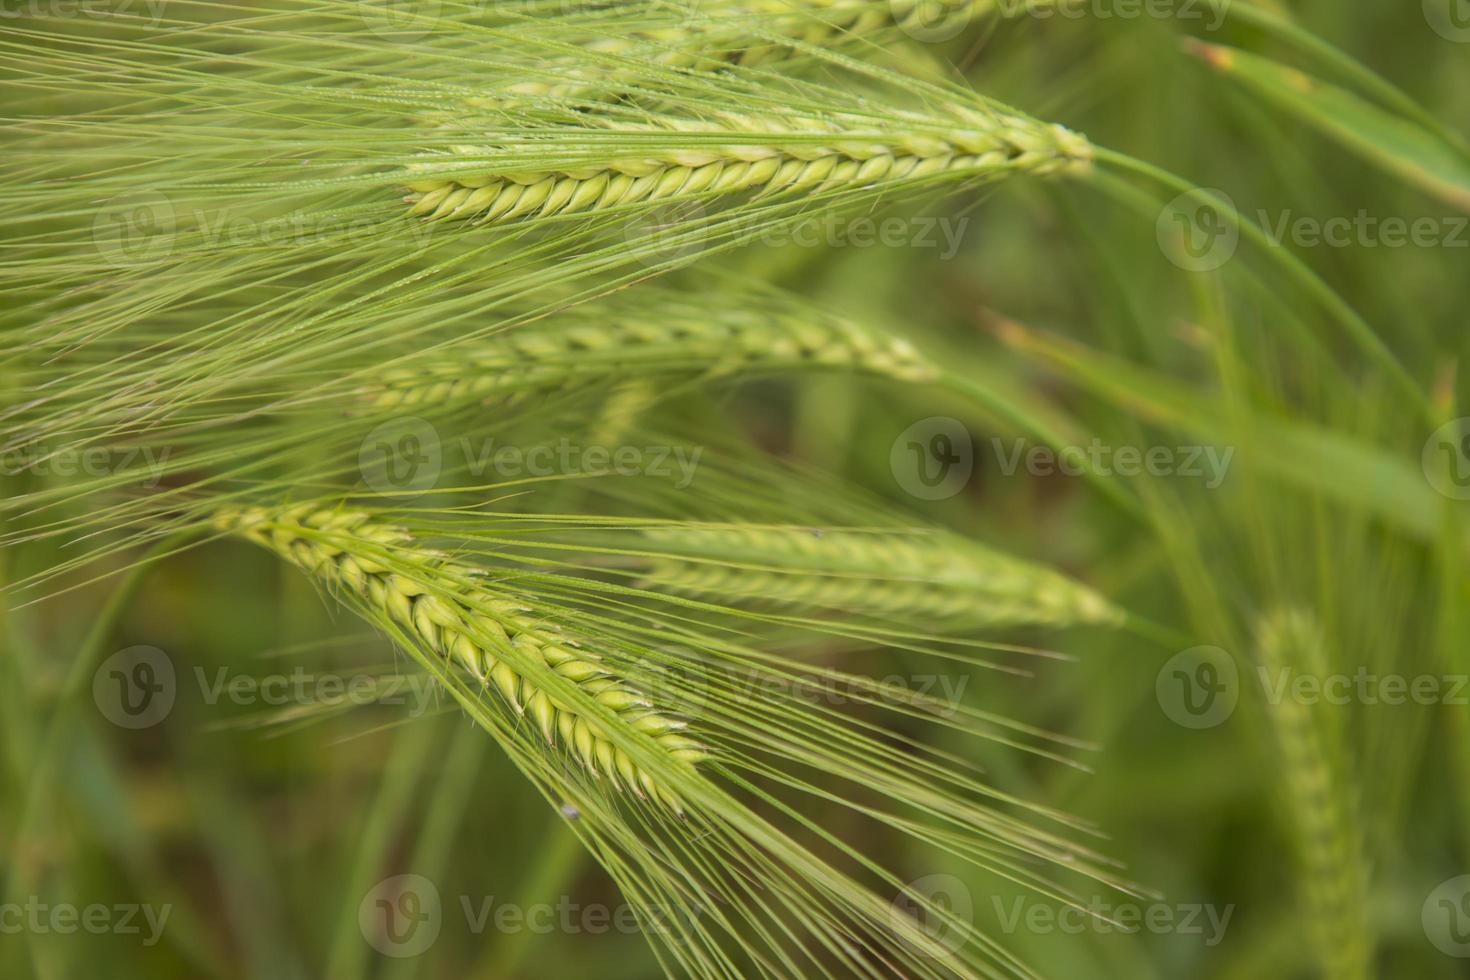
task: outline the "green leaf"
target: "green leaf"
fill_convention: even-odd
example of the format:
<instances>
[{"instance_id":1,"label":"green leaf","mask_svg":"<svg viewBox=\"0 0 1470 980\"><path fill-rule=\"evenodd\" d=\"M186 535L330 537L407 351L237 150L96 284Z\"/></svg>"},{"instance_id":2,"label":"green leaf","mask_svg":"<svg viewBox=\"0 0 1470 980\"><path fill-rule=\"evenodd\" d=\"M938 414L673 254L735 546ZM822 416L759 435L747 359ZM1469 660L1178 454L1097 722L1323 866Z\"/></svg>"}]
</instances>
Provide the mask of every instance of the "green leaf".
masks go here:
<instances>
[{"instance_id":1,"label":"green leaf","mask_svg":"<svg viewBox=\"0 0 1470 980\"><path fill-rule=\"evenodd\" d=\"M1245 420L1232 420L1224 405L1205 397L1193 387L1069 340L1012 324L1001 336L1009 345L1034 357L1083 388L1142 421L1223 445L1234 445L1245 436L1252 450L1242 462L1253 464L1284 483L1361 510L1419 540L1432 541L1441 529L1442 505L1415 466L1379 448L1319 425L1256 414Z\"/></svg>"},{"instance_id":2,"label":"green leaf","mask_svg":"<svg viewBox=\"0 0 1470 980\"><path fill-rule=\"evenodd\" d=\"M1470 213L1470 163L1459 151L1411 120L1387 111L1351 93L1269 59L1229 47L1190 41L1187 49L1216 70L1241 82L1252 90L1381 167L1404 178L1436 198Z\"/></svg>"}]
</instances>

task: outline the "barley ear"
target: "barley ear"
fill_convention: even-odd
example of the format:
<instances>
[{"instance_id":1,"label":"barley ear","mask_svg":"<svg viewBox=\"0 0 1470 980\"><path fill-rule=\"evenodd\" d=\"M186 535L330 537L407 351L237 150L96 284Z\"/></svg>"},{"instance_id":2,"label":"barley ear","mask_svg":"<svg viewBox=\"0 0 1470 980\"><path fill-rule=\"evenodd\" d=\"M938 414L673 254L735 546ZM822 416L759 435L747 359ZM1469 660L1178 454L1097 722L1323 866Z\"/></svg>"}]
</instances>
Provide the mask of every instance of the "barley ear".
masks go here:
<instances>
[{"instance_id":1,"label":"barley ear","mask_svg":"<svg viewBox=\"0 0 1470 980\"><path fill-rule=\"evenodd\" d=\"M1289 809L1300 868L1301 896L1312 927L1314 944L1322 974L1335 980L1364 980L1371 976L1373 942L1366 904L1366 858L1358 818L1359 798L1351 782L1348 751L1336 705L1302 703L1289 692L1267 707L1276 746L1280 754L1283 788ZM1275 675L1295 670L1321 678L1328 670L1321 628L1309 613L1294 609L1273 612L1258 624L1258 647L1263 668Z\"/></svg>"},{"instance_id":2,"label":"barley ear","mask_svg":"<svg viewBox=\"0 0 1470 980\"><path fill-rule=\"evenodd\" d=\"M410 651L436 656L469 672L552 747L558 745L595 778L643 799L655 799L682 815L683 802L634 761L618 743L634 739L665 754L674 765L693 766L707 759L707 749L683 732L683 722L660 713L652 703L598 659L541 622L517 597L501 595L478 580L482 570L422 546L404 529L378 521L365 511L332 510L305 505L279 508L231 508L217 513L215 527L256 542L306 571L335 592L345 593L369 617L410 643ZM606 712L585 711L542 684L526 665L532 663L579 689ZM610 723L622 728L617 738L610 733Z\"/></svg>"},{"instance_id":3,"label":"barley ear","mask_svg":"<svg viewBox=\"0 0 1470 980\"><path fill-rule=\"evenodd\" d=\"M474 220L480 224L604 211L633 205L724 198L734 195L809 197L840 190L859 191L912 184L939 176L1000 178L1022 174L1042 176L1088 172L1095 152L1086 138L1067 129L1006 113L965 110L956 118L914 120L912 132L895 135L863 125L793 118L752 119L731 115L709 122L665 116L648 125L592 125L581 132L594 156L580 155L576 163L527 171L511 146L465 147L458 165L453 155L434 157L417 166L425 173L410 180L409 215L434 220ZM580 132L569 129L565 137L574 143ZM609 138L626 135L626 148Z\"/></svg>"},{"instance_id":4,"label":"barley ear","mask_svg":"<svg viewBox=\"0 0 1470 980\"><path fill-rule=\"evenodd\" d=\"M365 410L388 410L474 399L493 399L528 390L544 391L700 374L725 379L767 372L844 370L910 383L930 383L940 376L938 368L905 339L863 327L841 317L795 305L771 304L750 308L736 304L712 309L674 291L650 289L646 295L660 300L657 304L595 303L565 313L545 324L526 325L463 346L454 359L427 361L395 368L358 390Z\"/></svg>"},{"instance_id":5,"label":"barley ear","mask_svg":"<svg viewBox=\"0 0 1470 980\"><path fill-rule=\"evenodd\" d=\"M1119 610L1096 592L1050 569L982 547L956 536L920 528L902 532L788 527L712 526L650 529L644 533L657 553L647 559L644 586L672 592L715 597L727 601L755 600L778 605L813 606L881 616L914 616L971 625L1118 625L1123 617Z\"/></svg>"}]
</instances>

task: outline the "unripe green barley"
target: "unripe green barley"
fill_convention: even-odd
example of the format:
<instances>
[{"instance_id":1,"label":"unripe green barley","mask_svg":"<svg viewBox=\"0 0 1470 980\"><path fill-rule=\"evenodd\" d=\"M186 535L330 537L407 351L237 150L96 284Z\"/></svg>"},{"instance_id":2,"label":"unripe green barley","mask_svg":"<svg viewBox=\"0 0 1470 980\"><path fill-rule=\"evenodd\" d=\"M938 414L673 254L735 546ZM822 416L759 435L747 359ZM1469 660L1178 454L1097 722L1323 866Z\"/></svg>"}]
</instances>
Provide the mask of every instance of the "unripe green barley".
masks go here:
<instances>
[{"instance_id":1,"label":"unripe green barley","mask_svg":"<svg viewBox=\"0 0 1470 980\"><path fill-rule=\"evenodd\" d=\"M930 532L897 533L781 527L652 529L644 533L661 556L651 559L645 580L646 587L729 600L753 599L780 605L806 605L883 615L903 614L975 625L1030 625L1117 624L1122 614L1097 593L1056 572L945 534Z\"/></svg>"},{"instance_id":2,"label":"unripe green barley","mask_svg":"<svg viewBox=\"0 0 1470 980\"><path fill-rule=\"evenodd\" d=\"M277 508L232 508L217 515L215 526L257 542L306 571L331 588L349 593L368 611L402 631L424 650L461 666L499 695L510 709L530 720L549 746L560 742L593 774L625 787L641 798L660 799L678 812L683 805L609 738L602 719L582 714L515 668L504 654L512 650L542 663L614 713L627 734L648 740L678 765L695 765L708 757L705 748L683 733L685 723L659 712L649 700L604 665L600 659L539 620L532 609L483 585L472 590L465 583L481 571L418 544L405 529L373 520L369 513L304 506Z\"/></svg>"}]
</instances>

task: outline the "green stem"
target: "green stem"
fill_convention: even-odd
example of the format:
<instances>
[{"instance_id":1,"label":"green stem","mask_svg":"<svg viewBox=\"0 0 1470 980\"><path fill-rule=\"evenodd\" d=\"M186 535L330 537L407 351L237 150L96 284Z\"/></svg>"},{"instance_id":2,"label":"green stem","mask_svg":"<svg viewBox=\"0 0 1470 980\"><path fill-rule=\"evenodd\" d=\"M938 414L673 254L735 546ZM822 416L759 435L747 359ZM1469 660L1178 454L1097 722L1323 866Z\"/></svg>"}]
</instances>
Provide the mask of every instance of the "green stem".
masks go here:
<instances>
[{"instance_id":1,"label":"green stem","mask_svg":"<svg viewBox=\"0 0 1470 980\"><path fill-rule=\"evenodd\" d=\"M1464 676L1467 666L1464 642L1466 631L1465 603L1467 592L1467 583L1463 529L1459 502L1446 500L1443 514L1443 532L1437 557L1440 574L1439 611L1437 618L1436 637L1444 669L1449 676ZM1470 855L1470 754L1456 751L1450 772L1461 814L1457 823L1460 829L1460 841L1464 854ZM1450 744L1461 746L1470 744L1470 710L1461 705L1448 706L1446 722L1451 735Z\"/></svg>"},{"instance_id":2,"label":"green stem","mask_svg":"<svg viewBox=\"0 0 1470 980\"><path fill-rule=\"evenodd\" d=\"M453 854L457 835L464 818L468 801L487 749L491 741L480 727L456 717L457 727L434 792L424 809L424 824L420 830L409 865L413 872L433 880L441 880ZM418 974L422 965L417 958L405 957L387 965L384 975L385 980L406 980Z\"/></svg>"},{"instance_id":3,"label":"green stem","mask_svg":"<svg viewBox=\"0 0 1470 980\"><path fill-rule=\"evenodd\" d=\"M96 662L111 637L118 622L141 588L148 574L159 561L177 552L186 541L199 532L191 529L166 538L150 550L132 566L99 612L65 678L51 717L47 723L28 778L23 807L16 828L13 844L17 854L32 835L41 813L48 782L54 786L64 768L58 763L73 727L69 723L70 711L96 669ZM19 891L28 891L33 878L20 861L14 861L6 878L4 894L17 901Z\"/></svg>"},{"instance_id":4,"label":"green stem","mask_svg":"<svg viewBox=\"0 0 1470 980\"><path fill-rule=\"evenodd\" d=\"M64 753L76 735L76 727L71 722L72 709L96 668L96 663L123 614L131 604L155 564L175 551L194 531L184 531L160 542L126 572L123 579L98 612L57 694L50 719L46 721L28 774L21 775L26 784L11 843L13 859L4 880L3 893L7 901L16 902L36 891L40 867L24 858L36 835L37 827L46 811L50 793L59 783L66 768L62 763ZM15 949L21 963L30 947L17 945ZM17 961L6 958L13 970Z\"/></svg>"},{"instance_id":5,"label":"green stem","mask_svg":"<svg viewBox=\"0 0 1470 980\"><path fill-rule=\"evenodd\" d=\"M324 976L335 978L366 977L370 975L369 958L372 951L361 935L358 917L359 904L385 870L384 863L397 836L405 826L420 778L442 750L441 731L437 725L417 723L402 729L396 734L375 799L368 813L360 834L354 860L344 885L336 930Z\"/></svg>"},{"instance_id":6,"label":"green stem","mask_svg":"<svg viewBox=\"0 0 1470 980\"><path fill-rule=\"evenodd\" d=\"M527 902L538 902L564 893L581 867L587 852L581 840L558 821L552 825L538 851L538 861L517 891ZM522 968L538 936L527 929L506 936L488 965L482 970L473 971L471 975L509 979L524 975Z\"/></svg>"}]
</instances>

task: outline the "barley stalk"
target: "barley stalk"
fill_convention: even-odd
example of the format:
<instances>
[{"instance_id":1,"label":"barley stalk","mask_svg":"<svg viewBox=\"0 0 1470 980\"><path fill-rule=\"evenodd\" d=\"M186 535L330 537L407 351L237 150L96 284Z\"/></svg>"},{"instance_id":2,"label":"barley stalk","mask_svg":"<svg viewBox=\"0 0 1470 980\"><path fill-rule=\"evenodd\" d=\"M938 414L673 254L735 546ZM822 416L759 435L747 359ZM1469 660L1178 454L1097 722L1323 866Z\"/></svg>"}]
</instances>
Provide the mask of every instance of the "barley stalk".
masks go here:
<instances>
[{"instance_id":1,"label":"barley stalk","mask_svg":"<svg viewBox=\"0 0 1470 980\"><path fill-rule=\"evenodd\" d=\"M757 191L764 195L820 194L826 191L894 186L942 174L1000 177L1021 174L1050 175L1087 170L1093 150L1085 138L1062 127L1002 113L969 113L963 120L970 128L946 125L942 135L895 136L871 130L847 129L817 120L783 129L728 115L719 124L664 118L659 128L599 125L563 134L572 143L580 131L588 136L586 159L573 165L527 170L507 147L482 152L473 147L461 147L454 174L419 177L408 182L410 214L431 219L475 219L480 223L589 212L641 203L674 202ZM638 138L618 151L599 152L610 133ZM651 137L665 136L668 148L641 152ZM710 136L728 138L728 144L707 141ZM485 158L480 169L470 167L477 156ZM804 138L780 144L781 136ZM697 145L689 145L693 135L702 137Z\"/></svg>"},{"instance_id":2,"label":"barley stalk","mask_svg":"<svg viewBox=\"0 0 1470 980\"><path fill-rule=\"evenodd\" d=\"M567 323L550 329L533 326L513 329L467 348L455 359L391 369L361 393L371 409L388 409L490 396L529 388L547 390L575 384L643 376L701 372L718 377L764 369L822 368L849 369L908 382L927 382L938 378L938 370L904 339L879 334L839 317L818 312L774 307L711 308L670 295L655 308L642 310L601 307L564 314Z\"/></svg>"},{"instance_id":3,"label":"barley stalk","mask_svg":"<svg viewBox=\"0 0 1470 980\"><path fill-rule=\"evenodd\" d=\"M1371 975L1372 948L1366 904L1365 857L1356 818L1356 798L1349 785L1347 752L1336 719L1325 714L1331 706L1303 704L1289 694L1267 707L1280 756L1302 874L1300 878L1322 974L1335 980L1361 980ZM1265 618L1258 633L1262 665L1272 673L1298 668L1320 677L1327 672L1319 627L1309 615L1298 610L1286 610Z\"/></svg>"},{"instance_id":4,"label":"barley stalk","mask_svg":"<svg viewBox=\"0 0 1470 980\"><path fill-rule=\"evenodd\" d=\"M625 36L601 38L584 45L590 55L633 59L664 69L716 70L728 66L757 67L789 54L797 44L831 49L848 40L873 42L883 32L895 29L921 37L946 37L987 14L1063 4L1072 0L1016 0L1009 4L988 0L728 0L713 4L696 1L686 22L672 26L632 32ZM588 69L569 59L558 73L567 80L518 82L506 90L515 95L569 99L588 96L607 86L607 69ZM753 38L748 24L758 28L762 36Z\"/></svg>"},{"instance_id":5,"label":"barley stalk","mask_svg":"<svg viewBox=\"0 0 1470 980\"><path fill-rule=\"evenodd\" d=\"M681 593L888 614L904 614L988 625L1029 625L1116 624L1122 618L1118 610L1096 593L1058 573L947 535L922 530L906 534L801 528L655 528L644 533L664 553L651 560L644 581L648 587Z\"/></svg>"},{"instance_id":6,"label":"barley stalk","mask_svg":"<svg viewBox=\"0 0 1470 980\"><path fill-rule=\"evenodd\" d=\"M657 798L678 812L683 805L610 738L601 719L582 713L539 685L534 677L512 665L506 654L534 660L577 687L616 716L626 735L644 740L679 765L694 765L707 757L706 749L682 733L686 723L663 714L591 652L579 648L513 598L497 594L487 587L467 585L481 571L418 544L405 529L379 522L361 511L327 510L308 505L275 509L249 508L224 510L216 518L217 527L249 538L310 573L333 589L349 593L376 617L394 626L423 650L464 667L488 689L494 689L518 716L530 719L550 747L560 740L597 779L605 776L643 798Z\"/></svg>"}]
</instances>

